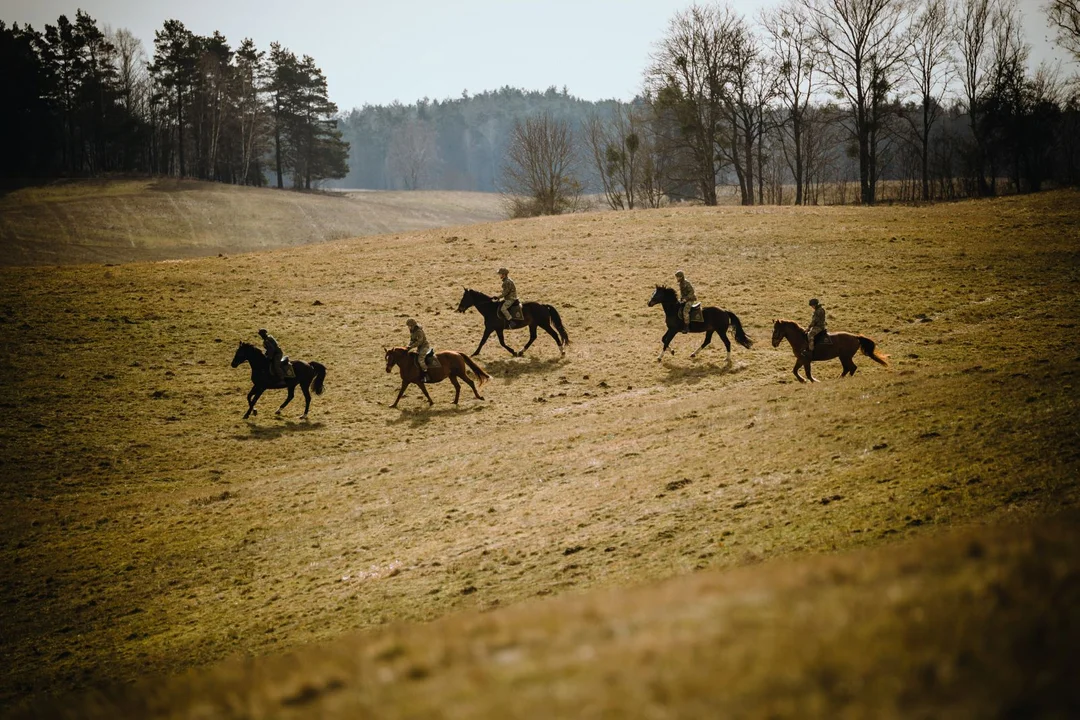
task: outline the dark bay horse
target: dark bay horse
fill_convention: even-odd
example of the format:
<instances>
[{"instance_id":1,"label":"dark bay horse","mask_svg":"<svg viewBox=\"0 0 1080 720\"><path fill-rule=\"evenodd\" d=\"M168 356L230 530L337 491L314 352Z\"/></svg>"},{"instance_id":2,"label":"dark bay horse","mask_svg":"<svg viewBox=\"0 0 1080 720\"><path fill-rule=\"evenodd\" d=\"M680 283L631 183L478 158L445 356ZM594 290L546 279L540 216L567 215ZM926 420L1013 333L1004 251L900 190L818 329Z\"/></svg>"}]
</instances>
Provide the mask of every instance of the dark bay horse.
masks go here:
<instances>
[{"instance_id":1,"label":"dark bay horse","mask_svg":"<svg viewBox=\"0 0 1080 720\"><path fill-rule=\"evenodd\" d=\"M462 353L454 351L444 351L436 353L439 365L428 370L429 382L439 382L448 377L455 390L454 404L458 403L461 388L457 378L462 379L473 391L477 399L484 400L477 390L477 384L481 387L491 376L478 364ZM430 404L433 404L415 357L404 347L395 347L386 350L386 372L390 373L394 366L398 367L402 383L397 397L391 407L396 407L409 384L417 384ZM471 369L478 379L476 385L468 376L467 369Z\"/></svg>"},{"instance_id":2,"label":"dark bay horse","mask_svg":"<svg viewBox=\"0 0 1080 720\"><path fill-rule=\"evenodd\" d=\"M497 299L476 290L466 289L456 311L463 313L471 307L475 307L484 318L485 327L483 336L473 356L478 355L492 332L495 332L501 345L515 356L522 356L537 338L537 328L541 327L554 339L563 355L570 341L557 310L553 306L534 302L521 303L524 324L511 326L499 312L500 303ZM530 339L519 353L506 344L503 332L508 329L519 329L528 325L530 332Z\"/></svg>"},{"instance_id":3,"label":"dark bay horse","mask_svg":"<svg viewBox=\"0 0 1080 720\"><path fill-rule=\"evenodd\" d=\"M703 344L689 356L694 356L711 343L713 332L717 333L726 347L729 362L731 346L727 336L729 326L734 328L735 339L739 344L748 349L752 347L753 342L744 332L740 321L734 313L712 306L702 308L703 321L691 321L689 328L690 333L706 333ZM660 303L664 311L668 330L662 338L663 346L657 360L662 360L664 352L669 349L670 341L682 330L681 305L675 290L669 287L657 285L654 293L647 305L651 307ZM674 354L673 348L670 352Z\"/></svg>"},{"instance_id":4,"label":"dark bay horse","mask_svg":"<svg viewBox=\"0 0 1080 720\"><path fill-rule=\"evenodd\" d=\"M859 351L874 361L884 366L888 366L888 356L877 353L875 342L867 337L844 332L827 333L831 342L816 341L811 359L803 354L809 344L804 330L798 323L777 318L774 322L772 345L777 348L783 339L787 339L797 359L793 373L800 382L806 382L799 374L800 365L805 367L806 378L812 382L816 382L811 373L811 361L830 360L839 357L844 369L841 376L854 375L857 368L852 358Z\"/></svg>"},{"instance_id":5,"label":"dark bay horse","mask_svg":"<svg viewBox=\"0 0 1080 720\"><path fill-rule=\"evenodd\" d=\"M326 374L326 368L318 362L291 361L296 377L286 377L282 382L271 374L269 362L263 351L251 344L241 341L232 361L233 369L245 362L249 363L251 370L251 378L253 385L247 396L249 407L243 418L247 418L251 415L257 415L255 405L263 392L268 389L286 389L288 394L285 400L277 411L278 415L293 400L296 386L300 386L306 401L302 418L306 418L310 407L311 397L309 390L309 385L313 386L315 393L321 395Z\"/></svg>"}]
</instances>

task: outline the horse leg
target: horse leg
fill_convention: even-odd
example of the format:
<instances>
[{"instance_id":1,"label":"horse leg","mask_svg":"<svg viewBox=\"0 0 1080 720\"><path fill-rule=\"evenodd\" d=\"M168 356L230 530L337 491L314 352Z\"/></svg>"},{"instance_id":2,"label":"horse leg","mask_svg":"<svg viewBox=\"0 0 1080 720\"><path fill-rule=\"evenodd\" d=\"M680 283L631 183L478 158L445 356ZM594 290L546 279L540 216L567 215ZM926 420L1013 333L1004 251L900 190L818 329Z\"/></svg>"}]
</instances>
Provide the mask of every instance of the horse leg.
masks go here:
<instances>
[{"instance_id":1,"label":"horse leg","mask_svg":"<svg viewBox=\"0 0 1080 720\"><path fill-rule=\"evenodd\" d=\"M476 398L480 400L485 399L478 392L476 386L466 373L461 374L461 378L473 391Z\"/></svg>"},{"instance_id":2,"label":"horse leg","mask_svg":"<svg viewBox=\"0 0 1080 720\"><path fill-rule=\"evenodd\" d=\"M249 408L243 417L243 419L247 419L251 414L256 414L255 405L263 392L265 390L261 388L255 388L254 396L249 399Z\"/></svg>"},{"instance_id":3,"label":"horse leg","mask_svg":"<svg viewBox=\"0 0 1080 720\"><path fill-rule=\"evenodd\" d=\"M523 356L524 354L537 338L537 327L534 323L529 326L530 334L530 338L518 355Z\"/></svg>"},{"instance_id":4,"label":"horse leg","mask_svg":"<svg viewBox=\"0 0 1080 720\"><path fill-rule=\"evenodd\" d=\"M497 336L499 340L501 345L513 356L517 356L520 354L512 348L506 344L504 337L503 329L500 328L495 330Z\"/></svg>"},{"instance_id":5,"label":"horse leg","mask_svg":"<svg viewBox=\"0 0 1080 720\"><path fill-rule=\"evenodd\" d=\"M564 356L565 354L565 349L561 339L557 333L550 327L550 324L545 324L540 326L554 339L558 346L560 350L560 354Z\"/></svg>"},{"instance_id":6,"label":"horse leg","mask_svg":"<svg viewBox=\"0 0 1080 720\"><path fill-rule=\"evenodd\" d=\"M311 399L311 395L309 389L308 384L301 385L301 389L305 398L305 410L301 418L302 419L307 418L310 406Z\"/></svg>"},{"instance_id":7,"label":"horse leg","mask_svg":"<svg viewBox=\"0 0 1080 720\"><path fill-rule=\"evenodd\" d=\"M662 339L662 348L657 360L659 363L663 358L664 352L669 350L669 345L671 341L679 331L675 329L669 329L664 335ZM670 352L674 355L674 350L670 348Z\"/></svg>"},{"instance_id":8,"label":"horse leg","mask_svg":"<svg viewBox=\"0 0 1080 720\"><path fill-rule=\"evenodd\" d=\"M808 356L804 361L805 375L809 382L814 383L818 381L812 377L811 362L810 358Z\"/></svg>"},{"instance_id":9,"label":"horse leg","mask_svg":"<svg viewBox=\"0 0 1080 720\"><path fill-rule=\"evenodd\" d=\"M793 373L796 379L801 383L807 382L800 376L799 371L800 366L803 364L803 360L801 357L796 359L797 361L793 369Z\"/></svg>"},{"instance_id":10,"label":"horse leg","mask_svg":"<svg viewBox=\"0 0 1080 720\"><path fill-rule=\"evenodd\" d=\"M690 354L691 358L695 357L698 353L711 343L712 336L714 332L714 330L710 328L706 332L705 338L701 346L696 350Z\"/></svg>"},{"instance_id":11,"label":"horse leg","mask_svg":"<svg viewBox=\"0 0 1080 720\"><path fill-rule=\"evenodd\" d=\"M417 382L418 385L429 403L429 406L434 404L432 399L426 388L426 384L422 382Z\"/></svg>"},{"instance_id":12,"label":"horse leg","mask_svg":"<svg viewBox=\"0 0 1080 720\"><path fill-rule=\"evenodd\" d=\"M295 384L290 384L287 388L287 396L285 400L281 405L276 412L276 414L280 415L283 409L290 403L294 396L295 392Z\"/></svg>"},{"instance_id":13,"label":"horse leg","mask_svg":"<svg viewBox=\"0 0 1080 720\"><path fill-rule=\"evenodd\" d=\"M726 362L731 364L731 344L727 336L727 330L726 328L722 331L717 331L719 336L723 342L725 346L727 355L726 356Z\"/></svg>"},{"instance_id":14,"label":"horse leg","mask_svg":"<svg viewBox=\"0 0 1080 720\"><path fill-rule=\"evenodd\" d=\"M840 357L844 370L841 376L842 377L849 375L854 375L857 367L853 361L852 357L840 356Z\"/></svg>"},{"instance_id":15,"label":"horse leg","mask_svg":"<svg viewBox=\"0 0 1080 720\"><path fill-rule=\"evenodd\" d=\"M477 356L493 331L491 328L485 327L485 329L481 340L476 350L472 355L473 357Z\"/></svg>"},{"instance_id":16,"label":"horse leg","mask_svg":"<svg viewBox=\"0 0 1080 720\"><path fill-rule=\"evenodd\" d=\"M410 381L402 379L401 387L398 395L394 402L390 407L392 408L396 408L406 389Z\"/></svg>"},{"instance_id":17,"label":"horse leg","mask_svg":"<svg viewBox=\"0 0 1080 720\"><path fill-rule=\"evenodd\" d=\"M453 386L455 390L455 396L453 402L453 404L457 405L459 400L460 392L460 384L455 376L452 373L449 377L450 381Z\"/></svg>"}]
</instances>

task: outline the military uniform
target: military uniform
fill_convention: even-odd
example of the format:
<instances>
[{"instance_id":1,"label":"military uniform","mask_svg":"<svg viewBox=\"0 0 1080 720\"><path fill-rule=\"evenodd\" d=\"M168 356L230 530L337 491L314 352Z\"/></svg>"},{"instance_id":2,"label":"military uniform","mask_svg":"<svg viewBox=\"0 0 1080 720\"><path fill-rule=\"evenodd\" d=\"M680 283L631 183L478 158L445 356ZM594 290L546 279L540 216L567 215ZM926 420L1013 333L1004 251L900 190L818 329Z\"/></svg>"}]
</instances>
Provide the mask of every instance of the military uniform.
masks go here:
<instances>
[{"instance_id":1,"label":"military uniform","mask_svg":"<svg viewBox=\"0 0 1080 720\"><path fill-rule=\"evenodd\" d=\"M812 356L816 339L819 333L826 333L826 312L824 308L820 303L815 303L815 308L811 322L806 331L807 332L808 346L807 353Z\"/></svg>"},{"instance_id":2,"label":"military uniform","mask_svg":"<svg viewBox=\"0 0 1080 720\"><path fill-rule=\"evenodd\" d=\"M507 273L502 280L502 290L501 295L502 299L502 303L500 307L500 313L508 322L512 319L510 309L514 302L518 300L515 282L509 278Z\"/></svg>"},{"instance_id":3,"label":"military uniform","mask_svg":"<svg viewBox=\"0 0 1080 720\"><path fill-rule=\"evenodd\" d=\"M683 303L681 314L683 323L683 331L688 333L690 324L690 314L692 305L697 302L695 290L690 282L681 273L677 274L679 283L680 299Z\"/></svg>"},{"instance_id":4,"label":"military uniform","mask_svg":"<svg viewBox=\"0 0 1080 720\"><path fill-rule=\"evenodd\" d=\"M274 337L264 330L260 330L260 335L263 339L263 343L270 366L270 372L273 377L279 380L284 380L284 373L281 364L283 353Z\"/></svg>"},{"instance_id":5,"label":"military uniform","mask_svg":"<svg viewBox=\"0 0 1080 720\"><path fill-rule=\"evenodd\" d=\"M428 370L426 358L428 354L432 349L421 326L414 322L410 327L410 341L407 350L415 350L421 370L426 374Z\"/></svg>"}]
</instances>

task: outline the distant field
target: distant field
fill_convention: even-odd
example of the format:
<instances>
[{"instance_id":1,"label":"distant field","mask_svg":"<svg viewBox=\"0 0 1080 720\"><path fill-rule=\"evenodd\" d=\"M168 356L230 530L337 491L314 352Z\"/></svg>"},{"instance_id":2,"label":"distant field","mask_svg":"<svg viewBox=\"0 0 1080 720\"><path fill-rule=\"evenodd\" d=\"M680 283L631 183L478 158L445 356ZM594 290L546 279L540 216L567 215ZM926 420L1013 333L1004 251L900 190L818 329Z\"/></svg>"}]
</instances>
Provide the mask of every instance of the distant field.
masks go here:
<instances>
[{"instance_id":1,"label":"distant field","mask_svg":"<svg viewBox=\"0 0 1080 720\"><path fill-rule=\"evenodd\" d=\"M303 245L327 240L486 222L506 217L498 194L433 191L401 192L341 192L305 193L200 182L167 180L62 181L43 186L29 187L0 196L0 265L70 264L91 262L114 263L196 257Z\"/></svg>"},{"instance_id":2,"label":"distant field","mask_svg":"<svg viewBox=\"0 0 1080 720\"><path fill-rule=\"evenodd\" d=\"M913 208L683 208L532 219L342 240L269 252L112 267L0 268L0 506L0 649L9 670L0 677L0 709L70 691L105 690L61 701L38 715L308 717L710 716L730 707L732 715L919 717L1072 714L1070 650L1079 641L1076 506L1080 498L1080 350L1080 192ZM498 266L509 266L523 296L556 305L573 341L565 360L545 335L520 359L490 341L478 359L493 376L482 403L436 384L430 410L415 388L391 411L399 380L385 372L383 348L406 340L405 318L418 317L437 349L474 350L482 329L477 313L453 313L464 286L496 290ZM328 366L327 388L303 422L298 401L275 417L280 391L262 398L259 416L242 422L249 373L229 366L239 339L268 326L292 355ZM841 380L839 363L816 364L817 385L795 383L790 349L769 344L774 318L808 321L811 295L828 307L830 328L868 334L893 361L887 370L859 357L856 377ZM756 344L725 359L720 341L691 361L701 335L676 337L677 355L656 363L664 317L647 299L683 267L703 300L735 312ZM114 690L114 684L187 670L196 674Z\"/></svg>"}]
</instances>

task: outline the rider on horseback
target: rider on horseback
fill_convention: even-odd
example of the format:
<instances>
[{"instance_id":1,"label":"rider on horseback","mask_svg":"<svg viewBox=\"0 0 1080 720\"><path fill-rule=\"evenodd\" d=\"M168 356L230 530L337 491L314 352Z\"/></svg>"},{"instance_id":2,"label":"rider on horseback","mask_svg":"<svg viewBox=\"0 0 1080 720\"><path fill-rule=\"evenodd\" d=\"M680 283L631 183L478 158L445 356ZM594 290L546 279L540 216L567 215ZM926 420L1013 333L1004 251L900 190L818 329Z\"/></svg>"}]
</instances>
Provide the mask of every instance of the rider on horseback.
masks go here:
<instances>
[{"instance_id":1,"label":"rider on horseback","mask_svg":"<svg viewBox=\"0 0 1080 720\"><path fill-rule=\"evenodd\" d=\"M427 356L432 349L427 339L423 329L414 319L410 318L405 322L410 330L410 341L407 349L411 351L415 350L418 364L423 374L423 381L429 382L427 360Z\"/></svg>"},{"instance_id":2,"label":"rider on horseback","mask_svg":"<svg viewBox=\"0 0 1080 720\"><path fill-rule=\"evenodd\" d=\"M831 342L828 338L826 324L826 313L824 308L816 297L809 300L809 305L815 309L810 323L806 330L808 344L806 352L807 357L812 357L815 343L818 337L821 337L822 344Z\"/></svg>"},{"instance_id":3,"label":"rider on horseback","mask_svg":"<svg viewBox=\"0 0 1080 720\"><path fill-rule=\"evenodd\" d=\"M678 270L675 274L679 284L680 299L683 303L681 314L683 325L681 332L685 333L689 333L690 321L690 314L692 305L697 302L695 291L692 285L686 278L682 270Z\"/></svg>"},{"instance_id":4,"label":"rider on horseback","mask_svg":"<svg viewBox=\"0 0 1080 720\"><path fill-rule=\"evenodd\" d=\"M497 271L502 280L501 303L499 311L501 316L506 320L508 326L510 326L512 318L510 309L518 299L515 282L509 278L507 268L503 267Z\"/></svg>"},{"instance_id":5,"label":"rider on horseback","mask_svg":"<svg viewBox=\"0 0 1080 720\"><path fill-rule=\"evenodd\" d=\"M284 382L284 369L282 366L283 353L274 337L268 333L267 329L259 329L258 334L262 339L267 358L269 362L271 375L273 379L279 382Z\"/></svg>"}]
</instances>

